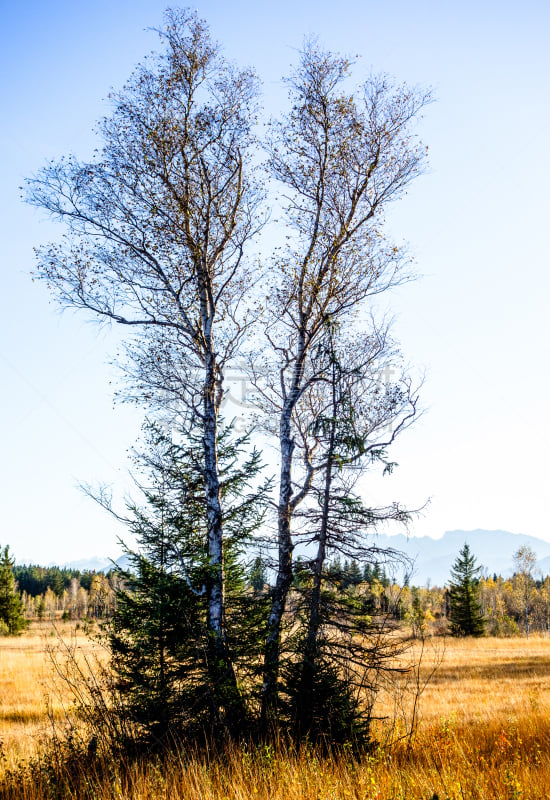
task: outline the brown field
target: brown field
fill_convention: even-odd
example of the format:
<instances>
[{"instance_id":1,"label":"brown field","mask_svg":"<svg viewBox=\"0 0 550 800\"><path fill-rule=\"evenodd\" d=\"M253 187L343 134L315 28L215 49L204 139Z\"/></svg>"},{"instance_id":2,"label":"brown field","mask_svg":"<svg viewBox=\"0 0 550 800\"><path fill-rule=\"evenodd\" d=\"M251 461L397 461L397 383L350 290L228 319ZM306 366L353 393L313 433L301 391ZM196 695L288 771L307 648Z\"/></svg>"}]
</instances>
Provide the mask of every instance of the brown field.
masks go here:
<instances>
[{"instance_id":1,"label":"brown field","mask_svg":"<svg viewBox=\"0 0 550 800\"><path fill-rule=\"evenodd\" d=\"M148 762L132 766L124 775L114 764L108 777L97 778L89 795L101 800L143 800L156 797L174 800L349 800L527 800L550 798L550 639L533 636L529 639L446 640L443 653L438 639L436 654L428 646L420 677L421 685L438 659L442 662L420 698L420 718L416 734L410 744L406 738L390 750L381 745L371 756L356 760L345 753L329 759L310 751L275 753L271 748L233 749L217 760L183 752L163 764ZM0 638L0 737L2 741L2 770L13 768L18 760L28 758L51 731L51 722L46 711L46 696L51 690L51 663L45 652L55 641L46 625L19 638ZM21 787L21 792L0 795L38 800L44 796L44 788ZM53 719L62 719L61 702L56 698L53 704ZM94 645L81 633L77 641L88 653ZM382 697L379 711L393 716L393 707ZM381 722L375 733L383 743L388 722ZM410 696L403 695L397 714L407 706L410 714ZM414 680L413 672L408 678L410 688Z\"/></svg>"},{"instance_id":2,"label":"brown field","mask_svg":"<svg viewBox=\"0 0 550 800\"><path fill-rule=\"evenodd\" d=\"M67 624L53 627L51 623L33 623L29 631L20 637L0 637L0 738L3 766L11 768L22 758L28 757L37 751L39 744L51 734L52 718L58 722L64 717L63 700L58 695L59 682L53 682L53 665L49 653L58 649L58 633L62 634L67 643L77 645L85 654L90 654L97 648L84 633ZM67 694L66 703L71 703Z\"/></svg>"}]
</instances>

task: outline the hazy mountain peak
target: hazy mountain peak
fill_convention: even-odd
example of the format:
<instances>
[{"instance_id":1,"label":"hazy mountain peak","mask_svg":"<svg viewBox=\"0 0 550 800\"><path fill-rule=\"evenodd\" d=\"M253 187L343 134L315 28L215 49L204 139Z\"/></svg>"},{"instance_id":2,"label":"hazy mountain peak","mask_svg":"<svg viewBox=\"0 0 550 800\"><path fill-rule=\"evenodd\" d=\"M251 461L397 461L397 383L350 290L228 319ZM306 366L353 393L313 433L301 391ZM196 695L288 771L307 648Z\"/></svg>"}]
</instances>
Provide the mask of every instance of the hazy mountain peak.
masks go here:
<instances>
[{"instance_id":1,"label":"hazy mountain peak","mask_svg":"<svg viewBox=\"0 0 550 800\"><path fill-rule=\"evenodd\" d=\"M381 547L392 547L401 550L414 560L415 564L411 581L412 585L425 585L428 581L433 585L443 586L449 582L450 569L463 544L467 543L479 563L483 565L484 573L490 575L496 573L506 577L513 572L513 555L523 544L531 547L538 557L537 567L544 574L550 573L550 543L537 537L500 530L490 530L476 529L471 531L459 530L447 531L441 538L406 536L402 534L390 536L381 534L376 537L376 544Z\"/></svg>"}]
</instances>

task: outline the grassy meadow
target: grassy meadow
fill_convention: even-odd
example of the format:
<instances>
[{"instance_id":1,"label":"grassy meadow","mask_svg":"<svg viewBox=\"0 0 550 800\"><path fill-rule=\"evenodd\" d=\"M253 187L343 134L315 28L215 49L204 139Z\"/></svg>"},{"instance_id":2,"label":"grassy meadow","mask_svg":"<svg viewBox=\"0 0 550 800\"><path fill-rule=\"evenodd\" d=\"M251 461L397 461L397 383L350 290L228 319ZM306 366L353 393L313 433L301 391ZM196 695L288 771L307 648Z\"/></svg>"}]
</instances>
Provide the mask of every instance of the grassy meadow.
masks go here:
<instances>
[{"instance_id":1,"label":"grassy meadow","mask_svg":"<svg viewBox=\"0 0 550 800\"><path fill-rule=\"evenodd\" d=\"M153 761L138 763L125 770L113 763L97 777L95 764L90 762L87 796L103 800L143 800L156 797L177 800L352 800L473 800L539 800L550 797L550 639L536 636L526 638L438 639L425 648L420 674L405 673L396 703L381 695L375 714L390 717L375 724L374 734L380 746L358 761L345 751L329 759L314 751L276 752L270 747L228 749L221 758L186 752L171 756L163 763ZM0 638L0 739L2 743L0 770L6 778L19 762L33 757L51 734L52 719L61 725L63 717L62 699L52 689L52 663L47 653L57 642L46 623L17 638ZM402 715L411 715L415 685L422 687L436 665L440 664L421 694L417 731L412 741L406 736L391 749L384 746L391 721L394 737L406 734ZM12 781L10 789L0 789L0 796L36 800L45 796L45 784L21 782L18 789ZM65 626L63 633L90 654L94 646L86 636ZM63 796L78 796L67 790Z\"/></svg>"},{"instance_id":2,"label":"grassy meadow","mask_svg":"<svg viewBox=\"0 0 550 800\"><path fill-rule=\"evenodd\" d=\"M0 637L0 736L2 763L3 768L12 769L21 758L27 758L36 753L40 746L51 735L52 720L60 724L64 717L64 705L70 706L69 694L64 698L59 697L60 681L54 681L54 670L50 652L58 650L58 632L62 635L67 643L76 644L83 653L91 654L97 646L82 632L67 624L54 627L46 623L32 623L29 631L19 637Z\"/></svg>"}]
</instances>

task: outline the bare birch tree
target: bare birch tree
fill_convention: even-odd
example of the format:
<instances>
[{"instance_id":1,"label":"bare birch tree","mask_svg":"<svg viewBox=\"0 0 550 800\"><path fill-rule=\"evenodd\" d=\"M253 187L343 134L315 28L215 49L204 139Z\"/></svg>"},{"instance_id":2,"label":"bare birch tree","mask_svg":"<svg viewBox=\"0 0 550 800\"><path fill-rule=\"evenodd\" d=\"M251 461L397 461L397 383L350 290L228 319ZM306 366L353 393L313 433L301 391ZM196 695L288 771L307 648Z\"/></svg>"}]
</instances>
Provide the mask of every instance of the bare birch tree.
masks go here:
<instances>
[{"instance_id":1,"label":"bare birch tree","mask_svg":"<svg viewBox=\"0 0 550 800\"><path fill-rule=\"evenodd\" d=\"M530 620L533 603L535 582L533 576L534 571L537 559L536 553L527 545L523 545L516 552L513 557L515 570L513 583L515 591L519 600L519 605L522 609L526 634L526 638L529 638L530 628Z\"/></svg>"},{"instance_id":2,"label":"bare birch tree","mask_svg":"<svg viewBox=\"0 0 550 800\"><path fill-rule=\"evenodd\" d=\"M229 683L233 696L237 693L224 627L223 564L223 534L216 446L218 414L223 394L223 368L237 350L250 322L241 300L252 279L244 262L246 244L257 228L258 185L246 168L256 110L257 80L251 71L239 71L223 60L204 23L189 11L167 10L160 36L166 49L138 66L121 92L112 95L113 113L99 124L104 145L91 162L82 163L71 157L50 163L29 182L29 201L65 223L67 234L65 242L38 249L38 277L46 281L61 304L86 311L101 320L117 323L130 330L128 370L139 399L177 400L191 424L202 427L210 572L207 587L207 622L212 648L213 680Z\"/></svg>"},{"instance_id":3,"label":"bare birch tree","mask_svg":"<svg viewBox=\"0 0 550 800\"><path fill-rule=\"evenodd\" d=\"M289 662L284 669L290 708L297 737L368 738L371 702L382 674L394 665L399 644L390 634L395 623L389 614L369 615L364 604L352 593L339 591L333 578L329 560L344 558L344 562L404 566L407 560L397 551L377 546L374 535L381 526L391 521L406 525L412 514L395 502L387 507L367 507L360 498L360 480L374 465L390 472L393 466L386 452L398 435L413 422L417 414L418 394L405 370L400 369L399 354L385 327L373 326L369 334L347 335L328 323L325 335L312 356L318 377L302 395L295 412L295 460L303 475L311 476L307 499L294 511L293 540L307 555L300 560L300 588L294 587L293 594L300 594L298 624L295 597L292 621L293 634L281 649L283 664L290 645ZM327 704L338 710L332 719Z\"/></svg>"},{"instance_id":4,"label":"bare birch tree","mask_svg":"<svg viewBox=\"0 0 550 800\"><path fill-rule=\"evenodd\" d=\"M312 473L307 469L300 486L296 485L293 462L298 406L303 395L318 378L311 355L323 335L327 322L352 324L367 299L405 280L405 254L383 236L383 212L389 202L401 196L409 183L422 169L426 152L410 131L412 121L430 99L429 93L406 87L394 87L383 77L372 77L353 94L344 87L351 66L347 60L325 52L310 42L303 51L298 69L289 81L291 110L287 116L271 125L269 166L285 200L286 244L281 245L273 261L273 280L267 312L266 333L271 350L260 365L272 378L256 381L263 400L279 418L280 476L278 506L278 566L268 626L264 671L262 721L265 730L276 713L281 624L291 582L293 546L292 517L311 487Z\"/></svg>"}]
</instances>

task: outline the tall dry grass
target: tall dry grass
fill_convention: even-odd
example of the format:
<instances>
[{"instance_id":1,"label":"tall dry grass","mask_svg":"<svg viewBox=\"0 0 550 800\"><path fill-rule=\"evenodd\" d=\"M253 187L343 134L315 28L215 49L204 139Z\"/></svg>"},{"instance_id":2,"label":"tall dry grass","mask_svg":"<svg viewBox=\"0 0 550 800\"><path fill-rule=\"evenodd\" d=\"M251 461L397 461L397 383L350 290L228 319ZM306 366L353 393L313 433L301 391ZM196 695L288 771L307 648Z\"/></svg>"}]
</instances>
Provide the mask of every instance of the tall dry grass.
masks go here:
<instances>
[{"instance_id":1,"label":"tall dry grass","mask_svg":"<svg viewBox=\"0 0 550 800\"><path fill-rule=\"evenodd\" d=\"M230 747L221 755L184 751L161 760L151 759L126 765L95 760L82 755L77 788L66 783L57 797L93 797L97 800L150 800L206 800L402 800L528 800L550 798L550 639L533 636L528 642L524 639L447 640L441 664L421 696L419 721L414 739L404 738L391 750L383 746L388 721L381 721L374 732L380 744L370 755L357 759L344 750L329 758L309 748L296 752L268 747ZM55 795L55 783L61 776L50 769L35 770L29 781L19 779L8 787L10 775L5 768L36 751L35 731L47 734L47 719L43 693L48 684L48 662L43 655L51 637L33 631L19 639L0 639L0 735L4 740L4 784L0 797L36 799ZM420 687L442 652L433 654L429 648L419 675ZM381 698L378 715L393 714L388 698ZM404 692L401 703L404 711L412 696ZM415 682L413 671L405 679Z\"/></svg>"},{"instance_id":2,"label":"tall dry grass","mask_svg":"<svg viewBox=\"0 0 550 800\"><path fill-rule=\"evenodd\" d=\"M31 757L50 736L52 721L61 721L65 714L64 708L72 702L69 693L59 695L59 681L54 689L51 652L58 648L60 634L67 643L72 643L84 653L90 654L98 647L84 632L72 625L67 624L55 626L50 622L32 624L26 633L18 637L0 637L0 743L3 768L11 769L22 759Z\"/></svg>"}]
</instances>

